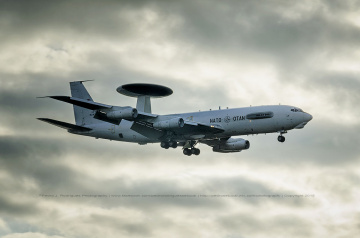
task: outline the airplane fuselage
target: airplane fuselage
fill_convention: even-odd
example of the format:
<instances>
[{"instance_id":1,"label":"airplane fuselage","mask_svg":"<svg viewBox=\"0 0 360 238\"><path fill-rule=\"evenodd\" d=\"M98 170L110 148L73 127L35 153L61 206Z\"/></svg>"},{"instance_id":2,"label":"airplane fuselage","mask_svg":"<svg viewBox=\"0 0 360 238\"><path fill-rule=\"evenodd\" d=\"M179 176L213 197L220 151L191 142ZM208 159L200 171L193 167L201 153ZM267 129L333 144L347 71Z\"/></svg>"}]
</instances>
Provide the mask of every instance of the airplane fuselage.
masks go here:
<instances>
[{"instance_id":1,"label":"airplane fuselage","mask_svg":"<svg viewBox=\"0 0 360 238\"><path fill-rule=\"evenodd\" d=\"M154 120L147 120L151 123L162 121L174 118L182 118L187 122L196 122L215 126L224 130L224 132L216 134L182 135L171 135L174 140L181 141L185 141L191 139L212 139L243 135L269 133L285 131L297 128L302 128L312 117L308 114L293 106L279 105L272 105L270 106L257 106L231 109L227 109L204 111L176 114L160 115ZM88 132L74 133L77 134L99 138L144 144L149 143L156 143L161 141L161 139L153 139L144 136L131 129L133 121L122 120L119 125L103 122L87 126L94 129Z\"/></svg>"}]
</instances>

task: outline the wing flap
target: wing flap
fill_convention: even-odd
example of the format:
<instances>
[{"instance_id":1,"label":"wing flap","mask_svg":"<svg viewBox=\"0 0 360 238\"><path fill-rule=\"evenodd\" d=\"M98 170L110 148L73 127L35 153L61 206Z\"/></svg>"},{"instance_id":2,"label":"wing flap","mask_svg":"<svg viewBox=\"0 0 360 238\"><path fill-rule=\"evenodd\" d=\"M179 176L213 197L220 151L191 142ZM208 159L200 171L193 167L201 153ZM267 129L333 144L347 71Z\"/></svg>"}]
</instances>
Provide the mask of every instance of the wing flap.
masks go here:
<instances>
[{"instance_id":1,"label":"wing flap","mask_svg":"<svg viewBox=\"0 0 360 238\"><path fill-rule=\"evenodd\" d=\"M158 139L164 135L164 131L155 128L150 124L145 122L139 121L135 121L131 127L131 129L144 136L151 139Z\"/></svg>"},{"instance_id":2,"label":"wing flap","mask_svg":"<svg viewBox=\"0 0 360 238\"><path fill-rule=\"evenodd\" d=\"M44 118L37 118L38 120L43 121L48 123L59 127L64 129L76 131L80 131L83 132L92 130L91 128L80 126L64 122L55 120L54 119Z\"/></svg>"},{"instance_id":3,"label":"wing flap","mask_svg":"<svg viewBox=\"0 0 360 238\"><path fill-rule=\"evenodd\" d=\"M224 132L224 129L223 129L216 125L209 125L196 122L185 121L184 127L183 128L179 128L179 130L183 132L183 133L186 132L189 134L197 135L200 134L216 134Z\"/></svg>"}]
</instances>

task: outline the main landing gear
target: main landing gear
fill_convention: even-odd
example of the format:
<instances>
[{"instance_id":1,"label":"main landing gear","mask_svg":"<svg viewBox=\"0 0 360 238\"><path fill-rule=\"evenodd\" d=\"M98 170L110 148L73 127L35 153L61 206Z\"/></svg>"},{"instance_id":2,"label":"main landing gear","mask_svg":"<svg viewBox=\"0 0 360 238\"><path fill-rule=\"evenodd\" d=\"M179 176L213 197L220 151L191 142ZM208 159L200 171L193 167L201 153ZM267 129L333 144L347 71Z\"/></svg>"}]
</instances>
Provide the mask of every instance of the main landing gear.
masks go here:
<instances>
[{"instance_id":1,"label":"main landing gear","mask_svg":"<svg viewBox=\"0 0 360 238\"><path fill-rule=\"evenodd\" d=\"M160 145L161 147L165 149L169 149L170 147L173 148L177 148L177 143L176 141L172 141L166 142L167 141L162 141Z\"/></svg>"},{"instance_id":2,"label":"main landing gear","mask_svg":"<svg viewBox=\"0 0 360 238\"><path fill-rule=\"evenodd\" d=\"M199 155L200 153L200 149L194 147L198 143L195 141L189 141L185 143L183 142L179 142L179 146L184 146L183 149L183 154L188 156L195 155ZM165 149L173 148L177 148L178 147L178 143L176 141L172 141L172 140L170 141L162 141L160 144L161 147Z\"/></svg>"},{"instance_id":3,"label":"main landing gear","mask_svg":"<svg viewBox=\"0 0 360 238\"><path fill-rule=\"evenodd\" d=\"M197 145L197 141L187 141L189 142L185 144L183 148L183 154L188 156L195 155L199 155L200 153L200 149L196 148L195 147L196 143Z\"/></svg>"},{"instance_id":4,"label":"main landing gear","mask_svg":"<svg viewBox=\"0 0 360 238\"><path fill-rule=\"evenodd\" d=\"M282 135L288 132L286 131L281 131L279 136L278 137L278 141L282 143L285 142L285 137Z\"/></svg>"},{"instance_id":5,"label":"main landing gear","mask_svg":"<svg viewBox=\"0 0 360 238\"><path fill-rule=\"evenodd\" d=\"M200 153L200 149L196 148L192 147L194 148L189 149L191 148L184 148L183 150L183 154L189 156L194 155L192 154L197 155L201 154Z\"/></svg>"}]
</instances>

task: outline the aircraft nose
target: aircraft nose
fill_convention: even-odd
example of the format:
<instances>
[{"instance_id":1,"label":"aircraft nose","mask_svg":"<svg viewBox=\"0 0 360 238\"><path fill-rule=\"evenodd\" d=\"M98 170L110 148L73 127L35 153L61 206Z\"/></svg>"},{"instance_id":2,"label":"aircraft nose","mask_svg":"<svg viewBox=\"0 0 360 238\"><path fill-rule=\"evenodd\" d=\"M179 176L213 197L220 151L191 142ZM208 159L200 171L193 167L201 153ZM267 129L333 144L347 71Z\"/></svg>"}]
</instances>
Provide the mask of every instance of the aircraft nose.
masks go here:
<instances>
[{"instance_id":1,"label":"aircraft nose","mask_svg":"<svg viewBox=\"0 0 360 238\"><path fill-rule=\"evenodd\" d=\"M313 119L311 118L313 118L311 114L305 113L304 119L308 122L311 120Z\"/></svg>"}]
</instances>

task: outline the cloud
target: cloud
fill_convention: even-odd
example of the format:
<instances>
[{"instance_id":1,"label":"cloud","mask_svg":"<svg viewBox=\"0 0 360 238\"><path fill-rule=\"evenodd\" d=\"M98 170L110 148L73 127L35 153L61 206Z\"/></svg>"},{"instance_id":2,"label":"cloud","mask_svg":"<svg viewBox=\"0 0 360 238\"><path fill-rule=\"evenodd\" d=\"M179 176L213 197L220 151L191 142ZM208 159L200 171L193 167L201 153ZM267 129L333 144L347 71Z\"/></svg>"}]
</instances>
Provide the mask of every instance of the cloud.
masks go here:
<instances>
[{"instance_id":1,"label":"cloud","mask_svg":"<svg viewBox=\"0 0 360 238\"><path fill-rule=\"evenodd\" d=\"M64 238L64 236L50 235L45 234L41 233L33 232L27 232L23 233L20 233L10 234L2 237L7 238Z\"/></svg>"},{"instance_id":2,"label":"cloud","mask_svg":"<svg viewBox=\"0 0 360 238\"><path fill-rule=\"evenodd\" d=\"M121 235L131 237L166 237L170 232L173 236L244 237L282 236L285 232L293 237L352 236L359 233L358 218L353 208L358 205L357 194L359 156L358 143L358 90L359 32L356 11L359 1L306 1L298 2L268 1L118 1L66 1L52 2L40 1L9 1L2 4L0 18L2 29L0 47L0 175L1 187L0 206L3 216L0 222L1 235L7 237L92 237ZM171 97L152 100L153 112L162 114L252 105L284 103L300 107L315 117L304 129L290 131L284 144L277 143L275 134L243 137L251 141L251 149L230 155L213 153L210 147L201 144L201 155L197 157L184 157L180 150L163 150L156 144L141 147L137 144L113 142L72 135L61 129L36 120L37 117L47 117L73 123L73 106L49 99L35 99L39 96L54 95L70 95L68 81L95 79L85 85L96 101L112 105L135 106L136 100L118 94L115 89L124 83L145 82L166 85L175 91ZM73 195L112 195L203 195L260 194L314 195L300 198L180 197L74 197Z\"/></svg>"}]
</instances>

